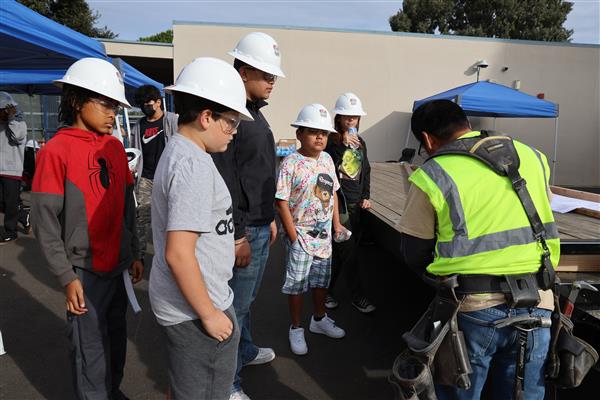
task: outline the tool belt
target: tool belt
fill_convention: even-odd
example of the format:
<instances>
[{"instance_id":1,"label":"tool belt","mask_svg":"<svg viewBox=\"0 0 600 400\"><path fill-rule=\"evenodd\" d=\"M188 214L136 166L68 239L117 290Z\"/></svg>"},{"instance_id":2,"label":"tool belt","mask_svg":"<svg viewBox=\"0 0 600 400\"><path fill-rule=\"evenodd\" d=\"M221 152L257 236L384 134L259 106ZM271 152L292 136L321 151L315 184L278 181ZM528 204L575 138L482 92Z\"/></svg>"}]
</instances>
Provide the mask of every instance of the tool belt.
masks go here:
<instances>
[{"instance_id":1,"label":"tool belt","mask_svg":"<svg viewBox=\"0 0 600 400\"><path fill-rule=\"evenodd\" d=\"M475 274L455 275L458 285L454 290L457 295L465 296L470 294L491 293L502 293L506 295L508 305L512 308L528 308L537 306L540 301L538 290L545 289L544 284L547 278L547 269L541 266L537 273L522 274L514 275L495 275ZM435 286L440 277L435 276L426 272L422 278L428 283Z\"/></svg>"}]
</instances>

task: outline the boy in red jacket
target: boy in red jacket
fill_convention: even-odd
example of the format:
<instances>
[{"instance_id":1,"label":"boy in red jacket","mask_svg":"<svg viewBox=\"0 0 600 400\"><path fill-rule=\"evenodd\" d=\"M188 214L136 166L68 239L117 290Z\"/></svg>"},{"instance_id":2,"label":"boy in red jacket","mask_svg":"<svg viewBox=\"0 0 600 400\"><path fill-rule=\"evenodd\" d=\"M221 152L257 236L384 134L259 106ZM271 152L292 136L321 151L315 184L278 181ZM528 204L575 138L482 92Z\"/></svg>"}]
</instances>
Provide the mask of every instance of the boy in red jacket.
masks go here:
<instances>
[{"instance_id":1,"label":"boy in red jacket","mask_svg":"<svg viewBox=\"0 0 600 400\"><path fill-rule=\"evenodd\" d=\"M73 377L76 396L81 399L126 399L119 388L123 375L127 340L126 321L127 297L123 272L131 268L134 284L141 280L143 269L141 261L133 259L138 252L138 243L135 233L135 207L132 193L134 184L123 146L111 135L118 110L122 106L130 107L125 97L123 82L117 69L106 61L93 58L84 58L73 64L62 79L54 82L63 90L58 119L69 127L60 130L39 153L32 189L32 226L51 270L65 289L67 314L72 354Z\"/></svg>"}]
</instances>

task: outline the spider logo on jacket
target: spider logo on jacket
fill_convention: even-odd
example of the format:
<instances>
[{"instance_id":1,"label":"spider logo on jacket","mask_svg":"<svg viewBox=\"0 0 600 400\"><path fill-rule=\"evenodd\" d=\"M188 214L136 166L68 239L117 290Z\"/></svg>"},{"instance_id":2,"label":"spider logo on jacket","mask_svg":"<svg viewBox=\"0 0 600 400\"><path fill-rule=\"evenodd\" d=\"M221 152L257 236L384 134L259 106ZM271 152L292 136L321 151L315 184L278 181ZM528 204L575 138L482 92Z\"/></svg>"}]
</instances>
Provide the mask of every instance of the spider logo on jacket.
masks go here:
<instances>
[{"instance_id":1,"label":"spider logo on jacket","mask_svg":"<svg viewBox=\"0 0 600 400\"><path fill-rule=\"evenodd\" d=\"M90 186L95 194L98 195L102 194L104 190L109 188L111 182L114 182L114 174L112 171L112 165L110 161L102 157L96 158L91 152L88 158L88 163Z\"/></svg>"}]
</instances>

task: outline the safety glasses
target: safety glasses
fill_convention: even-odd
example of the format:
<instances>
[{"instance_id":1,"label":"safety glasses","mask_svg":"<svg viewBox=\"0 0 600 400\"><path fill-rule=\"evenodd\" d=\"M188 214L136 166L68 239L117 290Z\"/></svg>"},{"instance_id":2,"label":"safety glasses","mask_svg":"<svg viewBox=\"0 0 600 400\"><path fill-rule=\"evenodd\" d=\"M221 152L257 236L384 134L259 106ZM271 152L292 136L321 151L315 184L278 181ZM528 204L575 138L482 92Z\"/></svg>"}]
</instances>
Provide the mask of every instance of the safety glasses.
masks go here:
<instances>
[{"instance_id":1,"label":"safety glasses","mask_svg":"<svg viewBox=\"0 0 600 400\"><path fill-rule=\"evenodd\" d=\"M241 121L241 118L238 114L237 118L232 117L219 112L213 111L213 114L218 117L225 122L226 126L224 130L226 134L232 134L238 127Z\"/></svg>"},{"instance_id":2,"label":"safety glasses","mask_svg":"<svg viewBox=\"0 0 600 400\"><path fill-rule=\"evenodd\" d=\"M102 108L104 112L112 112L115 114L119 114L122 110L122 108L119 103L99 98L90 98L89 100L94 103L98 105Z\"/></svg>"},{"instance_id":3,"label":"safety glasses","mask_svg":"<svg viewBox=\"0 0 600 400\"><path fill-rule=\"evenodd\" d=\"M276 82L278 77L277 76L263 71L253 67L247 67L248 69L257 71L261 73L262 75L263 80L264 80L267 82Z\"/></svg>"}]
</instances>

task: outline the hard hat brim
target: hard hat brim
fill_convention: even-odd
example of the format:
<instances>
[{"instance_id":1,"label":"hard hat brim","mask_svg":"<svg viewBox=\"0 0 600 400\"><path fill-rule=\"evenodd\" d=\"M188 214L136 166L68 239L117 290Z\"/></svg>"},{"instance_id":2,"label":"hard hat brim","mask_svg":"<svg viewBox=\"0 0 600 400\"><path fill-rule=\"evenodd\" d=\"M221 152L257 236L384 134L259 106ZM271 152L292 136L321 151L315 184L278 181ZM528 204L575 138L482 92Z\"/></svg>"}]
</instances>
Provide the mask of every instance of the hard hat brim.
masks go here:
<instances>
[{"instance_id":1,"label":"hard hat brim","mask_svg":"<svg viewBox=\"0 0 600 400\"><path fill-rule=\"evenodd\" d=\"M332 114L338 115L351 116L366 116L367 114L366 112L362 111L358 113L354 112L349 112L344 110L340 110L334 109L333 111L332 109Z\"/></svg>"},{"instance_id":2,"label":"hard hat brim","mask_svg":"<svg viewBox=\"0 0 600 400\"><path fill-rule=\"evenodd\" d=\"M232 103L223 99L217 98L217 96L205 94L201 94L196 90L180 84L176 84L164 88L165 93L170 93L177 92L186 93L198 97L206 99L222 105L240 113L241 119L248 121L253 121L254 119L250 113L245 106L230 104Z\"/></svg>"},{"instance_id":3,"label":"hard hat brim","mask_svg":"<svg viewBox=\"0 0 600 400\"><path fill-rule=\"evenodd\" d=\"M289 125L293 127L298 128L302 127L309 128L323 130L333 133L337 132L333 127L329 127L317 126L314 124L298 122L295 122Z\"/></svg>"},{"instance_id":4,"label":"hard hat brim","mask_svg":"<svg viewBox=\"0 0 600 400\"><path fill-rule=\"evenodd\" d=\"M253 59L252 58L234 50L235 51L229 51L228 54L233 57L255 68L264 72L272 74L278 77L285 78L285 74L279 67L269 64L265 63L261 63Z\"/></svg>"},{"instance_id":5,"label":"hard hat brim","mask_svg":"<svg viewBox=\"0 0 600 400\"><path fill-rule=\"evenodd\" d=\"M52 81L54 85L62 89L63 84L68 84L74 86L83 88L99 94L106 97L116 101L120 103L123 107L128 108L132 107L125 97L116 96L112 96L97 92L95 88L85 82L79 80L73 79L60 79Z\"/></svg>"}]
</instances>

